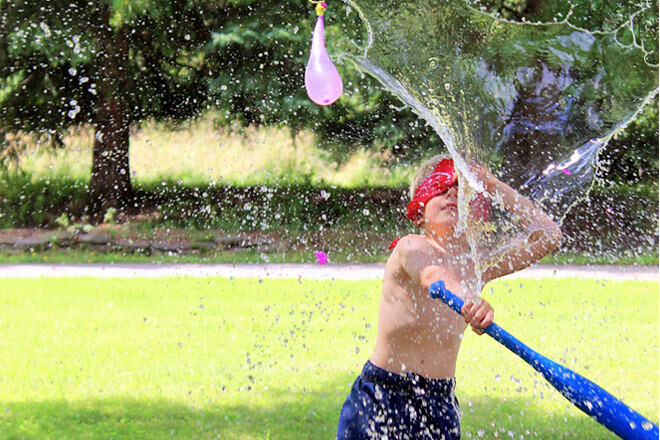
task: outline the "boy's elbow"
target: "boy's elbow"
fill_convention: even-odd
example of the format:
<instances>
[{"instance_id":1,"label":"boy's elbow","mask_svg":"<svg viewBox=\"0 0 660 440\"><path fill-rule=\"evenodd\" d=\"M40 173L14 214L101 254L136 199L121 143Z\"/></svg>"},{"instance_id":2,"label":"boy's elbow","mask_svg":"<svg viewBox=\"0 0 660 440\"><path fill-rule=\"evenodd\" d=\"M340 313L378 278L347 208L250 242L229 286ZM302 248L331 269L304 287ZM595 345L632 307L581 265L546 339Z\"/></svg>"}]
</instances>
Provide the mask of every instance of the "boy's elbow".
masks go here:
<instances>
[{"instance_id":1,"label":"boy's elbow","mask_svg":"<svg viewBox=\"0 0 660 440\"><path fill-rule=\"evenodd\" d=\"M561 246L563 239L563 234L559 225L555 224L554 223L554 228L552 233L552 237L553 251L559 249Z\"/></svg>"},{"instance_id":2,"label":"boy's elbow","mask_svg":"<svg viewBox=\"0 0 660 440\"><path fill-rule=\"evenodd\" d=\"M529 235L530 241L540 246L538 249L545 255L554 251L560 248L562 242L563 236L562 232L559 226L553 222Z\"/></svg>"},{"instance_id":3,"label":"boy's elbow","mask_svg":"<svg viewBox=\"0 0 660 440\"><path fill-rule=\"evenodd\" d=\"M552 224L545 232L546 241L548 246L548 253L553 252L559 249L561 245L563 238L563 234L559 225L553 222Z\"/></svg>"}]
</instances>

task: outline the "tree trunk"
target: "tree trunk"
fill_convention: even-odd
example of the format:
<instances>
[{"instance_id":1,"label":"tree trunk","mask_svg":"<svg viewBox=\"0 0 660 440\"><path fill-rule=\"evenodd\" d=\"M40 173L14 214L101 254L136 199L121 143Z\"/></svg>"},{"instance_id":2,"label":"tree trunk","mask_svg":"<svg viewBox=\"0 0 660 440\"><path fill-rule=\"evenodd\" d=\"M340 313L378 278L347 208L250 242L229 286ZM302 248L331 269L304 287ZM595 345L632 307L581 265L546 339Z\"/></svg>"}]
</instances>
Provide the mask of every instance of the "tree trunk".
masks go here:
<instances>
[{"instance_id":1,"label":"tree trunk","mask_svg":"<svg viewBox=\"0 0 660 440\"><path fill-rule=\"evenodd\" d=\"M99 30L97 63L98 73L96 80L97 90L97 98L94 111L95 138L93 148L93 159L90 184L88 191L88 210L94 222L101 220L109 208L114 208L118 211L124 211L132 204L133 194L130 179L129 156L129 134L130 120L128 100L126 95L129 81L128 60L128 42L122 30L114 32L109 23L111 9L103 2L99 2L101 25Z\"/></svg>"}]
</instances>

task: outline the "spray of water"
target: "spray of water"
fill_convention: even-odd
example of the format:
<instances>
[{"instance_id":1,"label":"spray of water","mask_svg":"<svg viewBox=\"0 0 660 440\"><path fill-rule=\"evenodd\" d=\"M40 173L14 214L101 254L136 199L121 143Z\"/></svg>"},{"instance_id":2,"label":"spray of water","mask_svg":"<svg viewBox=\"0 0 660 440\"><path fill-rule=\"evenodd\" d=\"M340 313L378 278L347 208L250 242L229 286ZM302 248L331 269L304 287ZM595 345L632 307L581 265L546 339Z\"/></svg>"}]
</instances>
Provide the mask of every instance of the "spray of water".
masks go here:
<instances>
[{"instance_id":1,"label":"spray of water","mask_svg":"<svg viewBox=\"0 0 660 440\"><path fill-rule=\"evenodd\" d=\"M366 26L367 40L357 53L345 54L362 70L378 79L382 85L433 127L454 159L457 170L468 184L462 185L459 200L461 231L467 231L473 255L481 270L494 262L485 255L501 251L511 244L513 238L530 231L521 230L499 200L494 200L489 222L472 221L467 214L468 202L485 189L468 167L471 162L484 163L502 180L542 206L558 222L562 221L571 207L588 196L600 168L599 154L610 139L623 130L658 92L657 54L644 47L635 33L634 21L650 4L645 3L613 29L584 29L572 23L570 10L562 20L549 23L519 23L497 17L461 0L376 2L372 0L347 0L360 16Z\"/></svg>"}]
</instances>

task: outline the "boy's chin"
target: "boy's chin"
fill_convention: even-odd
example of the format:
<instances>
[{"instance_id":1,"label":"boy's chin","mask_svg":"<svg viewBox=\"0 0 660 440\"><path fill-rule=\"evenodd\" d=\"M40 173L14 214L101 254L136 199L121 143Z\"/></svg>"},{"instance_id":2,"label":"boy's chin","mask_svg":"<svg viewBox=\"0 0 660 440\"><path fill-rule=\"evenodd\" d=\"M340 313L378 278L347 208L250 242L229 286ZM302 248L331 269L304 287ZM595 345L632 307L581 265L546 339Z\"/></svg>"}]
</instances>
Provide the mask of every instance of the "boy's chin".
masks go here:
<instances>
[{"instance_id":1,"label":"boy's chin","mask_svg":"<svg viewBox=\"0 0 660 440\"><path fill-rule=\"evenodd\" d=\"M444 215L439 219L432 224L434 228L441 229L445 229L449 228L453 229L458 223L458 215Z\"/></svg>"},{"instance_id":2,"label":"boy's chin","mask_svg":"<svg viewBox=\"0 0 660 440\"><path fill-rule=\"evenodd\" d=\"M446 237L454 234L454 230L457 223L457 221L453 221L449 222L445 221L444 222L431 224L431 231L438 236L442 237Z\"/></svg>"}]
</instances>

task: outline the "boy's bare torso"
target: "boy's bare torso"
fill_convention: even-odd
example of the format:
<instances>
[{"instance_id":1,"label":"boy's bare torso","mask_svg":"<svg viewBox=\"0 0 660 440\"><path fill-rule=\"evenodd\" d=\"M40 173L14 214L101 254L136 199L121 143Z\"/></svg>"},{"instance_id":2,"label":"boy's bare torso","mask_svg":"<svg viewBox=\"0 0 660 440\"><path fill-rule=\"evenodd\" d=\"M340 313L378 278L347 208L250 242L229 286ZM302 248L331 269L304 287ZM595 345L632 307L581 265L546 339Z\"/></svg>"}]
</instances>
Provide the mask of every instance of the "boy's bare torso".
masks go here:
<instances>
[{"instance_id":1,"label":"boy's bare torso","mask_svg":"<svg viewBox=\"0 0 660 440\"><path fill-rule=\"evenodd\" d=\"M474 286L476 277L473 262L463 254L460 258L449 255L430 240L420 235L410 235L401 239L408 241L393 252L386 264L380 305L378 331L375 349L371 359L372 363L384 369L398 373L413 372L429 378L443 378L454 377L457 357L462 337L467 325L462 317L438 300L430 297L427 287L423 286L421 279L425 270L441 271L446 287L460 297L479 295ZM401 255L412 247L415 252ZM404 268L403 258L408 258Z\"/></svg>"}]
</instances>

